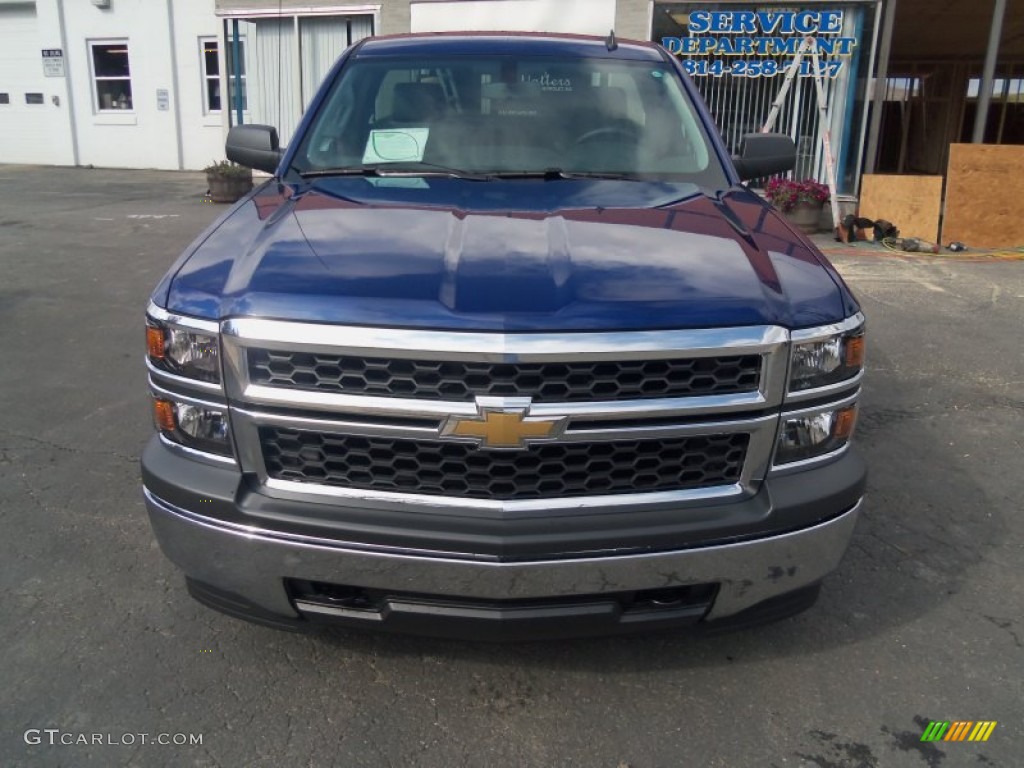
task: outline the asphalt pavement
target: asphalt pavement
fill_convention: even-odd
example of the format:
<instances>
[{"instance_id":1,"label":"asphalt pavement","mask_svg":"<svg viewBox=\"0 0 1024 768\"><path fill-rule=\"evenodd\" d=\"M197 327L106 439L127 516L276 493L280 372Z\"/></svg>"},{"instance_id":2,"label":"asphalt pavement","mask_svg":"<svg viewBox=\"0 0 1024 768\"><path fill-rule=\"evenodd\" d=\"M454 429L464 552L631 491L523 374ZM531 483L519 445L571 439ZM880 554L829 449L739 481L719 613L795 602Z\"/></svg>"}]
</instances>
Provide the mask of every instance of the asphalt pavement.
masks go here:
<instances>
[{"instance_id":1,"label":"asphalt pavement","mask_svg":"<svg viewBox=\"0 0 1024 768\"><path fill-rule=\"evenodd\" d=\"M847 768L1013 766L1023 765L1024 565L1024 262L903 259L850 249L835 259L869 315L869 370L858 440L871 468L869 498L850 551L814 608L798 617L756 629L709 637L684 633L502 646L357 633L307 637L258 627L210 611L189 599L180 575L155 545L142 502L137 459L151 429L143 364L143 311L150 291L178 253L225 208L202 202L205 180L198 174L0 166L0 688L0 766L566 766L628 768L683 766ZM998 722L987 743L921 742L931 720Z\"/></svg>"}]
</instances>

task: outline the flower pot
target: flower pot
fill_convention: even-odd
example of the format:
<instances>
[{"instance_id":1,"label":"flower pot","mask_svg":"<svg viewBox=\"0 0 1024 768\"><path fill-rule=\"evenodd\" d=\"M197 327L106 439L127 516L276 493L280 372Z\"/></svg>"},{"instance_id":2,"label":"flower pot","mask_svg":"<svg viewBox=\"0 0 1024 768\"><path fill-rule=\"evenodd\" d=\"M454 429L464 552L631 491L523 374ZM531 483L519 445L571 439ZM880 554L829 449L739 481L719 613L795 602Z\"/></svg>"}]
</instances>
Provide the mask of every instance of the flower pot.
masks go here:
<instances>
[{"instance_id":1,"label":"flower pot","mask_svg":"<svg viewBox=\"0 0 1024 768\"><path fill-rule=\"evenodd\" d=\"M808 234L812 234L819 231L820 221L824 205L823 203L816 203L800 202L790 210L784 213L788 221L803 232Z\"/></svg>"},{"instance_id":2,"label":"flower pot","mask_svg":"<svg viewBox=\"0 0 1024 768\"><path fill-rule=\"evenodd\" d=\"M208 173L207 177L209 188L209 197L213 202L222 203L234 203L250 191L253 186L251 174L244 176L226 176Z\"/></svg>"}]
</instances>

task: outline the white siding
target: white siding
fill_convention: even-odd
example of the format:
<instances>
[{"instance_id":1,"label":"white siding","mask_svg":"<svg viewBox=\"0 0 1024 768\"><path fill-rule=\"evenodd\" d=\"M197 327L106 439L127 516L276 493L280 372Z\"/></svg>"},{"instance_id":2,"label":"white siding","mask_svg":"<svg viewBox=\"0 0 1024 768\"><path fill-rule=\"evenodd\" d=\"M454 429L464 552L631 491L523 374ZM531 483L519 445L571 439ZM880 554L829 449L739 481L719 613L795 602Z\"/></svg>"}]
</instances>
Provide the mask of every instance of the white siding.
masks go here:
<instances>
[{"instance_id":1,"label":"white siding","mask_svg":"<svg viewBox=\"0 0 1024 768\"><path fill-rule=\"evenodd\" d=\"M64 139L62 126L66 121L67 106L63 78L44 78L41 51L43 47L36 9L33 4L8 6L0 5L0 93L8 94L9 104L0 104L0 163L72 164L70 146ZM42 94L43 104L27 104L27 93ZM59 40L52 46L59 47Z\"/></svg>"},{"instance_id":2,"label":"white siding","mask_svg":"<svg viewBox=\"0 0 1024 768\"><path fill-rule=\"evenodd\" d=\"M411 32L484 30L552 32L606 35L615 27L616 0L454 0L450 2L412 2L411 7Z\"/></svg>"},{"instance_id":3,"label":"white siding","mask_svg":"<svg viewBox=\"0 0 1024 768\"><path fill-rule=\"evenodd\" d=\"M166 3L149 0L115 0L107 11L83 3L66 3L66 36L68 43L67 59L75 90L75 115L81 164L105 167L122 167L175 169L179 167L176 123L174 112L178 107L174 98L169 28ZM132 108L123 112L103 111L94 91L91 43L95 41L121 41L127 44L131 78ZM157 89L166 89L169 95L169 109L161 112L157 107Z\"/></svg>"},{"instance_id":4,"label":"white siding","mask_svg":"<svg viewBox=\"0 0 1024 768\"><path fill-rule=\"evenodd\" d=\"M0 162L70 164L77 162L82 165L173 169L202 167L223 156L224 130L221 115L204 113L199 46L200 36L220 36L221 24L214 14L214 0L173 0L173 13L169 0L115 0L108 9L100 9L83 0L40 0L34 3L0 4L0 92L10 93L11 105L0 105ZM131 74L132 110L103 111L95 95L90 41L120 41L127 45ZM65 78L43 77L41 50L63 48ZM25 92L43 93L43 105L25 105ZM167 110L159 110L158 89L167 91ZM181 138L179 158L179 121Z\"/></svg>"},{"instance_id":5,"label":"white siding","mask_svg":"<svg viewBox=\"0 0 1024 768\"><path fill-rule=\"evenodd\" d=\"M221 113L206 113L200 40L202 38L217 38L220 51L222 72L224 68L223 56L222 22L214 16L214 0L189 0L185 3L174 1L174 34L176 43L180 117L183 149L183 164L186 169L201 169L215 160L224 158L224 148L226 116Z\"/></svg>"},{"instance_id":6,"label":"white siding","mask_svg":"<svg viewBox=\"0 0 1024 768\"><path fill-rule=\"evenodd\" d=\"M0 163L73 164L131 168L199 169L224 156L224 142L232 106L228 100L226 54L231 34L225 39L224 20L215 16L215 0L114 0L103 10L86 0L41 0L11 3L0 0L0 93L8 93L10 104L0 104ZM284 144L290 139L305 107L335 61L348 45L371 34L372 15L356 13L302 17L259 18L239 23L244 38L249 102L243 121L276 124ZM101 41L129 51L131 109L110 109L111 98L100 99L95 92L91 43ZM222 81L221 112L207 109L201 40L217 40ZM63 49L66 77L44 77L41 49ZM43 104L26 104L25 93L42 94Z\"/></svg>"}]
</instances>

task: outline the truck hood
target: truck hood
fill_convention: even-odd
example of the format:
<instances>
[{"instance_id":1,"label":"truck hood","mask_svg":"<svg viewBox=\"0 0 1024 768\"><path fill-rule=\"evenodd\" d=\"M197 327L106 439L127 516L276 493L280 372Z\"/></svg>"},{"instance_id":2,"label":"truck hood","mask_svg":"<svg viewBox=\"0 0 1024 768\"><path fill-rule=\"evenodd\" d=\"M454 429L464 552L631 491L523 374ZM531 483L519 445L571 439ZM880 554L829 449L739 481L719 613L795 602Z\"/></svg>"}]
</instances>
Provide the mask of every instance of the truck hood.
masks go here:
<instances>
[{"instance_id":1,"label":"truck hood","mask_svg":"<svg viewBox=\"0 0 1024 768\"><path fill-rule=\"evenodd\" d=\"M311 189L295 197L273 183L262 188L206 234L166 287L167 307L173 311L217 319L234 316L255 316L338 324L491 331L581 331L712 327L777 324L792 328L834 322L851 313L852 299L813 249L752 194L740 191L717 201L694 190L687 198L662 207L565 207L552 210L495 210L364 201Z\"/></svg>"}]
</instances>

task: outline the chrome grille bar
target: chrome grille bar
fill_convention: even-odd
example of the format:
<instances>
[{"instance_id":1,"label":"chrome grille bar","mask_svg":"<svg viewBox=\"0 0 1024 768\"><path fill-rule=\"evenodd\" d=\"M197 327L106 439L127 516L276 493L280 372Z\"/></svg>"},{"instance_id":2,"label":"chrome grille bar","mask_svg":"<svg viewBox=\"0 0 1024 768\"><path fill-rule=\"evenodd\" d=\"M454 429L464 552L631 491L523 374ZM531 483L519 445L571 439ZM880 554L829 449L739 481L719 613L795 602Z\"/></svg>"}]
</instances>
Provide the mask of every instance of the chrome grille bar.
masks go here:
<instances>
[{"instance_id":1,"label":"chrome grille bar","mask_svg":"<svg viewBox=\"0 0 1024 768\"><path fill-rule=\"evenodd\" d=\"M617 509L655 505L681 506L754 494L767 473L778 425L788 366L789 332L777 326L681 331L649 331L630 333L503 334L372 329L255 319L232 319L221 323L226 388L241 469L255 473L265 494L335 504L357 504L363 508L409 506L451 514L528 515L561 510L591 514L604 506ZM447 441L460 441L442 428L450 418L475 418L479 402L371 396L293 389L250 382L247 356L249 348L386 358L478 361L491 363L655 360L759 355L762 364L756 392L585 402L534 402L529 405L530 419L563 419L566 427L557 435L557 443L592 443L642 439L650 440L735 434L750 435L739 481L712 487L565 498L485 499L351 488L271 477L261 448L260 428L307 430L326 434Z\"/></svg>"}]
</instances>

